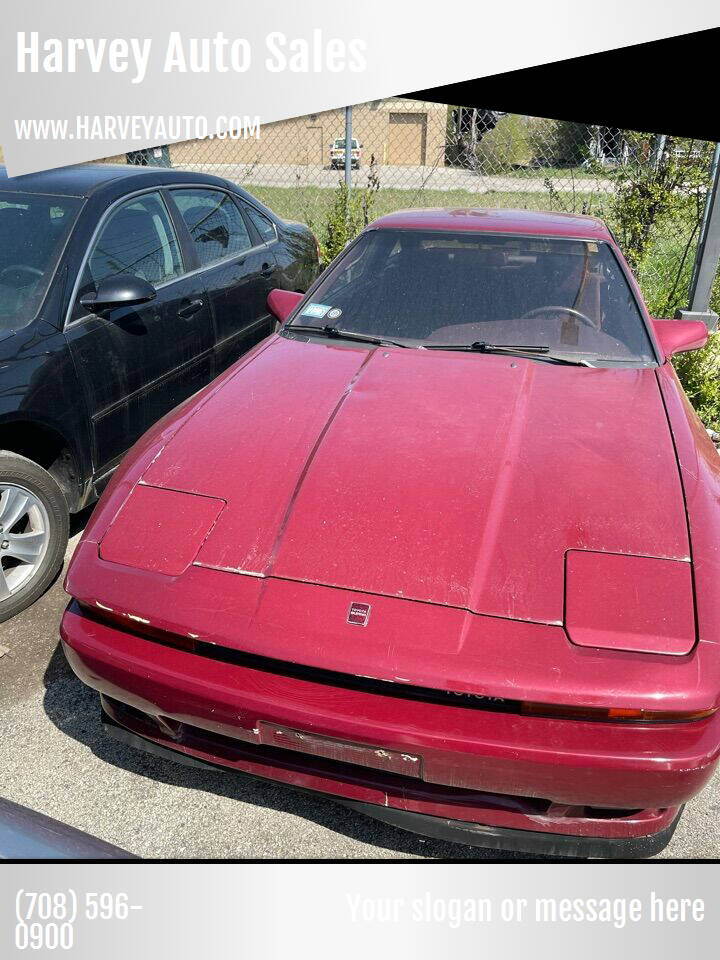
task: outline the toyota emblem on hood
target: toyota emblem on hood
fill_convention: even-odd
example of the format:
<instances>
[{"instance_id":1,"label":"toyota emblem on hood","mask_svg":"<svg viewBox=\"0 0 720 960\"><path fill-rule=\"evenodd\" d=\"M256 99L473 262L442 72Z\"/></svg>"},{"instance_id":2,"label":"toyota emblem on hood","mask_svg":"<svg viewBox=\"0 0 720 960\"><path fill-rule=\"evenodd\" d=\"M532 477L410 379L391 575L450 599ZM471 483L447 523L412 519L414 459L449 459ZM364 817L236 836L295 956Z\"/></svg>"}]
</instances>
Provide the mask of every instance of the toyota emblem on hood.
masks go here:
<instances>
[{"instance_id":1,"label":"toyota emblem on hood","mask_svg":"<svg viewBox=\"0 0 720 960\"><path fill-rule=\"evenodd\" d=\"M369 620L370 612L371 608L370 604L357 602L350 603L347 619L347 623L362 626L366 626Z\"/></svg>"}]
</instances>

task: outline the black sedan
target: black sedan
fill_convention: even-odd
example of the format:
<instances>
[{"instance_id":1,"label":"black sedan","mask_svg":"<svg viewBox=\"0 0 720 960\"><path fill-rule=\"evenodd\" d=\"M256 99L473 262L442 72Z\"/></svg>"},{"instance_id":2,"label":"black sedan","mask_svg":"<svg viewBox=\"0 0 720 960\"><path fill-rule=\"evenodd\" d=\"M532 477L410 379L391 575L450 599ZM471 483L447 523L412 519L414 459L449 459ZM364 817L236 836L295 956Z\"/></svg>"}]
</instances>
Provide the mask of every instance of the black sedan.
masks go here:
<instances>
[{"instance_id":1,"label":"black sedan","mask_svg":"<svg viewBox=\"0 0 720 960\"><path fill-rule=\"evenodd\" d=\"M128 448L155 421L218 375L273 330L275 322L265 306L268 292L275 287L304 292L319 272L318 247L306 226L284 221L242 189L216 176L163 169L99 165L68 168L9 179L0 166L0 622L25 608L47 588L63 561L71 515L94 500Z\"/></svg>"}]
</instances>

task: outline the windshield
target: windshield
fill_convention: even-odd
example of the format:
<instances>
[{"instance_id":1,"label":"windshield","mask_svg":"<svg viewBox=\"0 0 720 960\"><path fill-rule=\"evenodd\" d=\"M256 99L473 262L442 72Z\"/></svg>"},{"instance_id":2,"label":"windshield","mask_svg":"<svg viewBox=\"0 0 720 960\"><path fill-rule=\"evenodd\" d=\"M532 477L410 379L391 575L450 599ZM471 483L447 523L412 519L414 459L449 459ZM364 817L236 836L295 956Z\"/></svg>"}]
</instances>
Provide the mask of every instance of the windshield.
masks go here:
<instances>
[{"instance_id":1,"label":"windshield","mask_svg":"<svg viewBox=\"0 0 720 960\"><path fill-rule=\"evenodd\" d=\"M345 147L346 141L343 137L342 139L336 139L333 144L333 149L344 149ZM357 149L358 145L358 141L353 138L351 141L351 150Z\"/></svg>"},{"instance_id":2,"label":"windshield","mask_svg":"<svg viewBox=\"0 0 720 960\"><path fill-rule=\"evenodd\" d=\"M420 345L463 345L477 343L547 347L552 354L594 361L654 363L654 356L641 314L622 270L608 245L589 241L470 233L428 232L383 229L367 231L329 271L290 324L325 326Z\"/></svg>"},{"instance_id":3,"label":"windshield","mask_svg":"<svg viewBox=\"0 0 720 960\"><path fill-rule=\"evenodd\" d=\"M32 320L37 313L70 230L82 203L79 198L4 192L0 193L0 332L20 328Z\"/></svg>"}]
</instances>

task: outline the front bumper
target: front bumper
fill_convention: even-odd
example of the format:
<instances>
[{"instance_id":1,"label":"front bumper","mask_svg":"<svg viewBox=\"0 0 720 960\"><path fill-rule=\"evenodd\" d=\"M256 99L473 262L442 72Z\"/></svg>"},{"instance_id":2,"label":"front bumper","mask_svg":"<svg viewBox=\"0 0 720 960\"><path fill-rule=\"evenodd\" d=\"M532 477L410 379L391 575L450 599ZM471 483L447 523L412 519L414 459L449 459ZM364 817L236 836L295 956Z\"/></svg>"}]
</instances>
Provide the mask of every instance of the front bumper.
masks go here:
<instances>
[{"instance_id":1,"label":"front bumper","mask_svg":"<svg viewBox=\"0 0 720 960\"><path fill-rule=\"evenodd\" d=\"M646 811L635 817L635 821L654 832L625 836L604 836L588 834L564 834L538 830L498 826L425 814L397 807L350 800L334 794L333 798L350 809L387 824L430 838L508 852L517 852L538 855L606 859L647 858L661 852L670 841L682 814L682 807L659 811ZM220 769L228 770L227 762L203 760L199 752L183 752L162 742L160 737L143 736L120 724L114 717L126 715L122 706L102 697L103 707L101 714L104 731L112 738L151 755L182 764L216 771ZM493 819L491 801L495 802L495 811L509 798L488 797L487 817ZM307 790L288 780L287 785L292 789ZM583 827L588 828L590 824L587 818Z\"/></svg>"},{"instance_id":2,"label":"front bumper","mask_svg":"<svg viewBox=\"0 0 720 960\"><path fill-rule=\"evenodd\" d=\"M217 765L318 792L403 827L436 836L441 834L478 845L592 856L641 856L654 852L668 841L684 802L699 791L712 774L717 759L720 730L717 715L692 723L631 725L549 719L408 700L373 693L347 689L216 660L172 648L84 616L74 603L63 617L62 636L67 659L81 680L101 693L105 710L116 725L142 740L193 760ZM308 742L337 745L337 751L305 752L295 743L292 750L277 734L289 732ZM400 769L407 760L409 773Z\"/></svg>"}]
</instances>

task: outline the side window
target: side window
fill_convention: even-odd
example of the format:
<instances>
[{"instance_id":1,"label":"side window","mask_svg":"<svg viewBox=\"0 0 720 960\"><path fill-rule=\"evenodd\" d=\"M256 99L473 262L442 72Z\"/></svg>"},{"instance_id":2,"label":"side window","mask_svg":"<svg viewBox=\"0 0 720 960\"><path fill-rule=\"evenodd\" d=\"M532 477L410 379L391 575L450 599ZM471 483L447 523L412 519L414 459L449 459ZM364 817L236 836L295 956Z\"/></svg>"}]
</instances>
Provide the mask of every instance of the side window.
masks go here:
<instances>
[{"instance_id":1,"label":"side window","mask_svg":"<svg viewBox=\"0 0 720 960\"><path fill-rule=\"evenodd\" d=\"M85 294L96 290L101 280L114 275L129 273L156 285L181 274L183 269L178 243L164 204L159 194L149 193L134 198L122 204L112 213L102 229L92 248L83 273L76 303ZM77 305L73 316L82 315L85 311Z\"/></svg>"},{"instance_id":2,"label":"side window","mask_svg":"<svg viewBox=\"0 0 720 960\"><path fill-rule=\"evenodd\" d=\"M252 247L252 243L242 215L228 195L219 191L199 188L195 189L172 189L172 196L189 230L201 266L206 266L240 254Z\"/></svg>"},{"instance_id":3,"label":"side window","mask_svg":"<svg viewBox=\"0 0 720 960\"><path fill-rule=\"evenodd\" d=\"M275 240L277 235L275 225L266 217L258 211L248 205L244 204L243 207L260 235L262 240L269 243Z\"/></svg>"}]
</instances>

